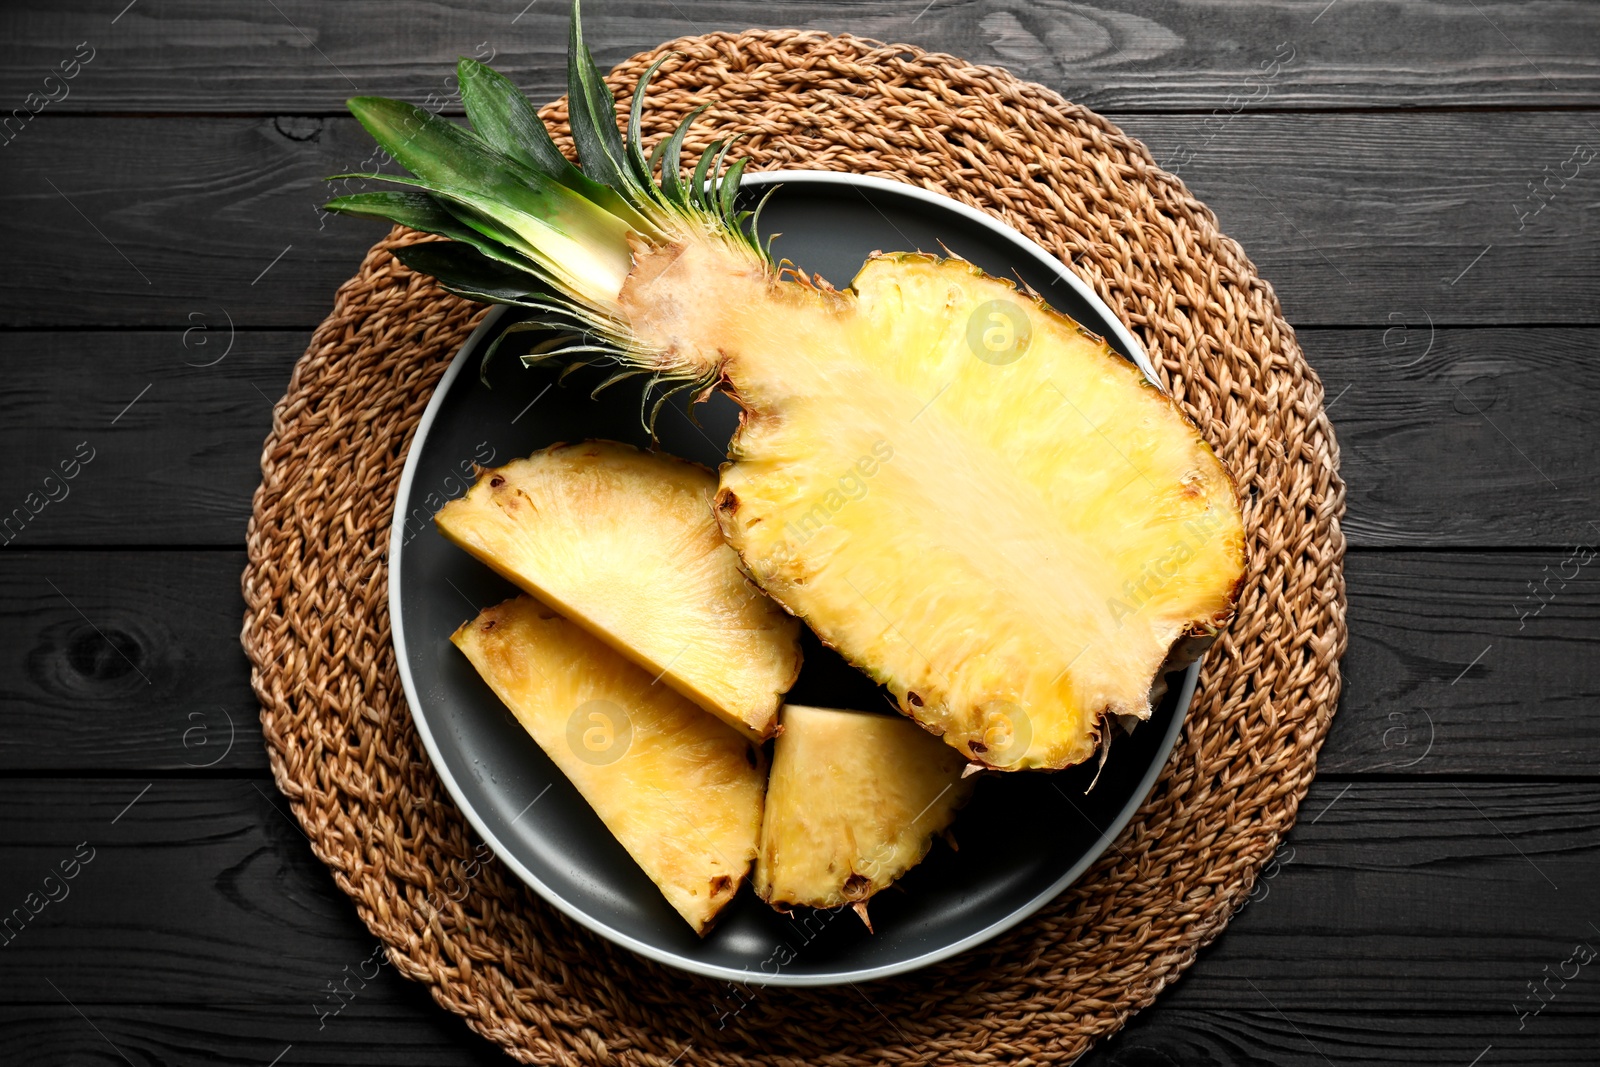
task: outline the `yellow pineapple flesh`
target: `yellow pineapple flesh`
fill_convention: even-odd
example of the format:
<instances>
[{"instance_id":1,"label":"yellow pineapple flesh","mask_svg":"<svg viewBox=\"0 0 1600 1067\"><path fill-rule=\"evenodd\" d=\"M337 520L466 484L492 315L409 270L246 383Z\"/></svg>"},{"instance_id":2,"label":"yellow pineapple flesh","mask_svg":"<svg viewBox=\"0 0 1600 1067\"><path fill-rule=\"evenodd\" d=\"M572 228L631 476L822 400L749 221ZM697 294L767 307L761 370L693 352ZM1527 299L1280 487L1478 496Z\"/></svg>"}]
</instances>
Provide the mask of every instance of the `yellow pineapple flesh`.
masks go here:
<instances>
[{"instance_id":1,"label":"yellow pineapple flesh","mask_svg":"<svg viewBox=\"0 0 1600 1067\"><path fill-rule=\"evenodd\" d=\"M756 852L765 784L764 760L746 735L711 716L674 691L652 682L651 676L592 635L526 595L489 608L456 630L452 640L670 902L697 933L704 934L744 881Z\"/></svg>"},{"instance_id":2,"label":"yellow pineapple flesh","mask_svg":"<svg viewBox=\"0 0 1600 1067\"><path fill-rule=\"evenodd\" d=\"M1061 768L1090 758L1115 715L1147 719L1157 674L1198 653L1230 616L1243 568L1244 537L1235 484L1204 440L1173 402L1103 342L1039 301L961 261L910 253L873 257L844 292L776 279L760 265L707 243L639 256L619 299L634 332L664 366L712 362L746 411L723 472L717 510L725 534L759 585L894 695L901 708L977 764L1003 769Z\"/></svg>"},{"instance_id":3,"label":"yellow pineapple flesh","mask_svg":"<svg viewBox=\"0 0 1600 1067\"><path fill-rule=\"evenodd\" d=\"M893 883L927 854L933 835L948 827L958 809L968 798L973 782L963 779L964 759L907 719L861 712L789 705L781 713L782 727L775 744L754 881L757 894L774 905L831 908L847 904L864 906L870 897Z\"/></svg>"},{"instance_id":4,"label":"yellow pineapple flesh","mask_svg":"<svg viewBox=\"0 0 1600 1067\"><path fill-rule=\"evenodd\" d=\"M435 518L441 533L512 581L600 637L689 699L757 738L769 736L779 703L799 672L798 624L747 579L718 529L711 507L717 477L696 464L614 442L591 441L552 447L483 474L465 496L447 504Z\"/></svg>"}]
</instances>

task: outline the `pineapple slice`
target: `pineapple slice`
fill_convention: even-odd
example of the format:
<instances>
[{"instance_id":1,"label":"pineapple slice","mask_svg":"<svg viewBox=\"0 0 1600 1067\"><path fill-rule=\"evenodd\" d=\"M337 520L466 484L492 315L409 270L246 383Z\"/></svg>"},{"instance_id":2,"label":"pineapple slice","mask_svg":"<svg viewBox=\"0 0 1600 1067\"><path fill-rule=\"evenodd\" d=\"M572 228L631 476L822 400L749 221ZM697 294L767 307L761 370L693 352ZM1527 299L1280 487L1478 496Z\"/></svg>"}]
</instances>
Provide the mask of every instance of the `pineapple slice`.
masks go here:
<instances>
[{"instance_id":1,"label":"pineapple slice","mask_svg":"<svg viewBox=\"0 0 1600 1067\"><path fill-rule=\"evenodd\" d=\"M710 716L673 691L652 683L650 676L590 634L525 595L487 609L455 631L452 640L550 758L570 780L676 910L700 934L704 934L744 880L756 852L766 772L758 749L745 735Z\"/></svg>"},{"instance_id":2,"label":"pineapple slice","mask_svg":"<svg viewBox=\"0 0 1600 1067\"><path fill-rule=\"evenodd\" d=\"M593 359L596 352L683 389L725 389L745 410L717 500L722 529L754 581L894 694L902 709L977 764L1005 769L1058 768L1086 761L1107 737L1111 718L1148 718L1159 674L1198 652L1230 618L1244 570L1244 530L1234 481L1180 409L1098 339L1038 300L966 263L917 254L875 255L842 293L771 260L736 197L744 160L726 163L730 140L712 141L685 182L680 157L692 114L646 158L638 133L646 85L665 55L640 78L626 136L617 127L614 101L584 43L575 0L569 49L569 116L582 172L559 153L531 103L501 76L469 60L459 66L464 106L478 136L412 105L367 97L349 102L358 119L415 178L395 178L406 190L341 197L330 209L401 223L451 239L396 250L403 260L459 294L531 308L562 335L525 359Z\"/></svg>"},{"instance_id":3,"label":"pineapple slice","mask_svg":"<svg viewBox=\"0 0 1600 1067\"><path fill-rule=\"evenodd\" d=\"M770 735L781 697L796 679L800 667L799 624L749 582L719 533L710 505L717 479L699 465L615 442L591 441L553 447L483 474L466 495L445 505L434 520L445 536L565 616L588 629L696 703L758 739Z\"/></svg>"},{"instance_id":4,"label":"pineapple slice","mask_svg":"<svg viewBox=\"0 0 1600 1067\"><path fill-rule=\"evenodd\" d=\"M783 709L768 788L754 883L758 895L772 904L832 908L851 903L866 922L866 900L899 878L927 854L933 835L946 828L970 794L972 782L963 778L964 762L958 754L906 719L858 712L790 705Z\"/></svg>"}]
</instances>

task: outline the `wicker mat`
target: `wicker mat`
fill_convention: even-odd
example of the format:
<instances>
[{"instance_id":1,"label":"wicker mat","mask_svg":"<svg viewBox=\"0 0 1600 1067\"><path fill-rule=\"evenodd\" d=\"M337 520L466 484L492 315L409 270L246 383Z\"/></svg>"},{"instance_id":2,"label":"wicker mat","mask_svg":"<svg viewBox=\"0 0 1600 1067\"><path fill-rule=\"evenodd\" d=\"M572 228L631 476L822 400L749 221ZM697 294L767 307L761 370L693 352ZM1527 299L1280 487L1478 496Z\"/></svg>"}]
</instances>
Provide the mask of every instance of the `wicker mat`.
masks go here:
<instances>
[{"instance_id":1,"label":"wicker mat","mask_svg":"<svg viewBox=\"0 0 1600 1067\"><path fill-rule=\"evenodd\" d=\"M905 1064L1071 1061L1154 999L1222 929L1293 822L1337 700L1344 629L1342 483L1320 382L1306 363L1271 289L1179 181L1157 168L1146 148L1094 114L1004 72L909 48L811 32L753 32L680 39L645 108L651 140L669 130L696 102L714 102L691 136L689 160L711 137L742 129L754 169L809 167L884 175L941 192L998 216L1072 265L1141 338L1165 381L1221 455L1244 492L1250 556L1237 619L1210 653L1184 733L1153 795L1100 863L1034 918L984 946L903 978L831 989L739 989L654 966L571 923L493 861L479 863L473 837L421 750L396 673L387 613L385 554L399 472L413 430L440 375L481 312L402 268L387 250L416 236L397 231L370 252L315 335L275 413L249 533L244 636L274 773L315 849L401 972L428 985L435 999L522 1062L572 1064ZM622 104L651 56L638 56L611 77ZM565 129L565 102L545 109L553 128Z\"/></svg>"}]
</instances>

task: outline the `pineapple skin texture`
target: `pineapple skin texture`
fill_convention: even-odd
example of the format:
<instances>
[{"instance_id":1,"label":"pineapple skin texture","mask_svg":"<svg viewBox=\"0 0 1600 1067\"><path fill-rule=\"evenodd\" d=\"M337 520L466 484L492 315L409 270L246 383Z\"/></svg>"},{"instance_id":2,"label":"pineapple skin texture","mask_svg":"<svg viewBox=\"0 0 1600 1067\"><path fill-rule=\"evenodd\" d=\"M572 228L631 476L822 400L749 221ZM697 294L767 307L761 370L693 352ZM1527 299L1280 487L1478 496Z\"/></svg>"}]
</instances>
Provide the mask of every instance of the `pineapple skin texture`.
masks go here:
<instances>
[{"instance_id":1,"label":"pineapple skin texture","mask_svg":"<svg viewBox=\"0 0 1600 1067\"><path fill-rule=\"evenodd\" d=\"M744 577L711 512L717 477L696 464L612 441L555 446L483 474L466 495L445 505L435 518L440 532L499 573L603 639L700 706L758 739L770 736L781 699L800 673L799 624Z\"/></svg>"},{"instance_id":2,"label":"pineapple skin texture","mask_svg":"<svg viewBox=\"0 0 1600 1067\"><path fill-rule=\"evenodd\" d=\"M971 794L972 781L963 779L964 759L906 719L860 712L789 705L782 711L782 728L775 745L754 882L756 894L774 905L825 908L864 903L923 859L935 834L945 829Z\"/></svg>"},{"instance_id":3,"label":"pineapple skin texture","mask_svg":"<svg viewBox=\"0 0 1600 1067\"><path fill-rule=\"evenodd\" d=\"M1093 756L1113 716L1148 718L1158 673L1184 665L1230 618L1244 571L1245 536L1234 482L1190 421L1130 363L1062 314L963 261L905 253L869 258L847 292L779 281L754 266L720 260L713 250L691 249L637 265L621 298L635 330L666 364L713 364L746 413L723 471L717 518L748 572L770 595L891 692L901 709L978 765L1006 770L1067 768Z\"/></svg>"},{"instance_id":4,"label":"pineapple skin texture","mask_svg":"<svg viewBox=\"0 0 1600 1067\"><path fill-rule=\"evenodd\" d=\"M742 883L756 854L767 774L759 749L745 736L668 689L592 635L526 595L487 609L458 629L451 639L554 763L568 777L614 835L683 918L702 936Z\"/></svg>"}]
</instances>

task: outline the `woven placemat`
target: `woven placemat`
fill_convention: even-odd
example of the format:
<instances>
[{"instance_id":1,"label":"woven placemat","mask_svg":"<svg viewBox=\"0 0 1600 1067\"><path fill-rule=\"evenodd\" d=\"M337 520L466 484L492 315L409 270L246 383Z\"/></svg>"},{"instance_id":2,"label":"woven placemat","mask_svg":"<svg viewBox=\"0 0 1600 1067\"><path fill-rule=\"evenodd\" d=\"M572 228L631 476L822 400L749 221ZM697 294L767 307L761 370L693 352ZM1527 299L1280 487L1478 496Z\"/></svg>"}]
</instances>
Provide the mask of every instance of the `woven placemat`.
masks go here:
<instances>
[{"instance_id":1,"label":"woven placemat","mask_svg":"<svg viewBox=\"0 0 1600 1067\"><path fill-rule=\"evenodd\" d=\"M370 252L313 338L275 412L249 532L244 635L274 774L316 851L402 973L427 984L436 1000L522 1062L631 1065L1069 1062L1150 1002L1220 931L1292 824L1337 700L1344 631L1342 483L1320 382L1307 365L1270 287L1179 181L1156 166L1146 148L1088 110L1005 73L918 49L788 30L685 38L651 89L645 113L651 139L666 133L697 102L713 103L691 137L689 158L712 137L740 129L754 169L807 167L877 174L927 187L996 215L1071 264L1142 339L1167 385L1212 442L1244 491L1249 563L1236 620L1210 653L1182 737L1152 796L1101 862L1030 921L977 949L903 978L825 990L739 988L662 969L574 925L481 852L419 745L396 672L387 613L385 553L399 473L411 435L436 382L481 312L404 269L389 250L417 237L397 230ZM627 61L610 79L622 103L654 53ZM564 102L544 109L554 128L565 129Z\"/></svg>"}]
</instances>

